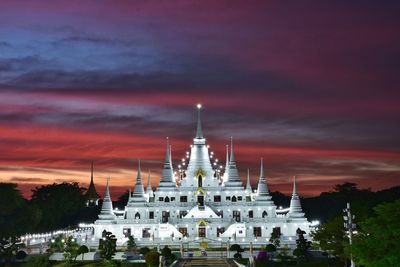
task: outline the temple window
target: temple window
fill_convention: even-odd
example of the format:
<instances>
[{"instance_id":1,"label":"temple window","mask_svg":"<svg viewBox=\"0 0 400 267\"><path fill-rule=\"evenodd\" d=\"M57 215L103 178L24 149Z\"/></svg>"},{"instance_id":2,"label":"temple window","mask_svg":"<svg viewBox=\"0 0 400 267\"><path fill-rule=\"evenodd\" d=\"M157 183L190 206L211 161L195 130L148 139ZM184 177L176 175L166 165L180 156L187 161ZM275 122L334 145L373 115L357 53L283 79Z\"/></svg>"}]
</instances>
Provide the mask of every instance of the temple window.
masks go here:
<instances>
[{"instance_id":1,"label":"temple window","mask_svg":"<svg viewBox=\"0 0 400 267\"><path fill-rule=\"evenodd\" d=\"M183 237L188 236L188 232L186 227L181 227L178 229L179 231L183 236Z\"/></svg>"},{"instance_id":2,"label":"temple window","mask_svg":"<svg viewBox=\"0 0 400 267\"><path fill-rule=\"evenodd\" d=\"M240 222L240 211L236 210L234 210L233 213L233 218L236 222Z\"/></svg>"},{"instance_id":3,"label":"temple window","mask_svg":"<svg viewBox=\"0 0 400 267\"><path fill-rule=\"evenodd\" d=\"M254 227L253 230L254 237L261 237L262 235L262 231L261 227Z\"/></svg>"},{"instance_id":4,"label":"temple window","mask_svg":"<svg viewBox=\"0 0 400 267\"><path fill-rule=\"evenodd\" d=\"M225 232L225 228L223 227L217 227L217 237L220 237L221 234Z\"/></svg>"},{"instance_id":5,"label":"temple window","mask_svg":"<svg viewBox=\"0 0 400 267\"><path fill-rule=\"evenodd\" d=\"M131 236L131 229L129 228L125 228L124 227L123 232L124 237L128 237Z\"/></svg>"},{"instance_id":6,"label":"temple window","mask_svg":"<svg viewBox=\"0 0 400 267\"><path fill-rule=\"evenodd\" d=\"M182 218L186 216L187 215L187 211L180 211L179 214L179 218Z\"/></svg>"},{"instance_id":7,"label":"temple window","mask_svg":"<svg viewBox=\"0 0 400 267\"><path fill-rule=\"evenodd\" d=\"M253 210L249 210L248 213L249 218L253 218Z\"/></svg>"},{"instance_id":8,"label":"temple window","mask_svg":"<svg viewBox=\"0 0 400 267\"><path fill-rule=\"evenodd\" d=\"M167 223L169 219L170 213L166 211L163 211L162 214L162 223Z\"/></svg>"},{"instance_id":9,"label":"temple window","mask_svg":"<svg viewBox=\"0 0 400 267\"><path fill-rule=\"evenodd\" d=\"M151 236L150 232L150 228L143 228L142 233L142 237L145 238L150 238Z\"/></svg>"},{"instance_id":10,"label":"temple window","mask_svg":"<svg viewBox=\"0 0 400 267\"><path fill-rule=\"evenodd\" d=\"M221 202L221 196L220 195L216 195L215 197L214 195L214 202Z\"/></svg>"},{"instance_id":11,"label":"temple window","mask_svg":"<svg viewBox=\"0 0 400 267\"><path fill-rule=\"evenodd\" d=\"M264 210L262 214L262 218L264 218L268 216L267 212Z\"/></svg>"}]
</instances>

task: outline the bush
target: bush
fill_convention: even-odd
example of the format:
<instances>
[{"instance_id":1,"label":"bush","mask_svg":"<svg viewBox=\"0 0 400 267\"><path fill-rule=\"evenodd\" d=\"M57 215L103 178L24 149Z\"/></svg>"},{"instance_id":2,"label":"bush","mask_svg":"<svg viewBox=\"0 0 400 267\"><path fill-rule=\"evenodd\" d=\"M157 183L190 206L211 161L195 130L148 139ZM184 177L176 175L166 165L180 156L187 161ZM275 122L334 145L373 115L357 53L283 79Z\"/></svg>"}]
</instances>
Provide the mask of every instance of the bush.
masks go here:
<instances>
[{"instance_id":1,"label":"bush","mask_svg":"<svg viewBox=\"0 0 400 267\"><path fill-rule=\"evenodd\" d=\"M15 257L17 260L22 260L26 258L27 257L27 253L25 251L21 250L19 251L18 251Z\"/></svg>"},{"instance_id":2,"label":"bush","mask_svg":"<svg viewBox=\"0 0 400 267\"><path fill-rule=\"evenodd\" d=\"M165 247L161 250L161 255L165 257L170 257L172 253L171 249L167 246L163 246Z\"/></svg>"},{"instance_id":3,"label":"bush","mask_svg":"<svg viewBox=\"0 0 400 267\"><path fill-rule=\"evenodd\" d=\"M149 251L145 256L145 260L148 266L151 267L157 267L159 264L159 258L160 254L158 252L154 251Z\"/></svg>"},{"instance_id":4,"label":"bush","mask_svg":"<svg viewBox=\"0 0 400 267\"><path fill-rule=\"evenodd\" d=\"M139 250L140 254L144 255L145 256L149 251L150 253L150 249L147 247L141 247Z\"/></svg>"},{"instance_id":5,"label":"bush","mask_svg":"<svg viewBox=\"0 0 400 267\"><path fill-rule=\"evenodd\" d=\"M237 259L242 259L242 257L241 253L238 252L234 254L234 258Z\"/></svg>"},{"instance_id":6,"label":"bush","mask_svg":"<svg viewBox=\"0 0 400 267\"><path fill-rule=\"evenodd\" d=\"M260 250L257 255L257 260L259 261L263 261L267 259L267 255L266 251Z\"/></svg>"},{"instance_id":7,"label":"bush","mask_svg":"<svg viewBox=\"0 0 400 267\"><path fill-rule=\"evenodd\" d=\"M28 262L23 265L25 267L50 267L51 265L49 259L49 255L45 254L41 254L41 255L34 256L30 256L28 259Z\"/></svg>"},{"instance_id":8,"label":"bush","mask_svg":"<svg viewBox=\"0 0 400 267\"><path fill-rule=\"evenodd\" d=\"M82 255L82 261L84 257L84 254L89 252L89 250L87 246L83 245L79 247L78 250L77 255L81 255L80 254Z\"/></svg>"}]
</instances>

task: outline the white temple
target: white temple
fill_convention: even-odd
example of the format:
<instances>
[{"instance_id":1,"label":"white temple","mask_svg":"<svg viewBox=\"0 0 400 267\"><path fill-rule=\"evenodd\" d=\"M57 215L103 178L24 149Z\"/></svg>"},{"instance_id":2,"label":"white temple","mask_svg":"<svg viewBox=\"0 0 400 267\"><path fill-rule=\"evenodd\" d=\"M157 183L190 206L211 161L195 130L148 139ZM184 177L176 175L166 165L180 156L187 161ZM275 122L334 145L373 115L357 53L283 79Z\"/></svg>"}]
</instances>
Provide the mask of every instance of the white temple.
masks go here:
<instances>
[{"instance_id":1,"label":"white temple","mask_svg":"<svg viewBox=\"0 0 400 267\"><path fill-rule=\"evenodd\" d=\"M295 243L296 237L296 230L301 227L308 235L310 224L304 216L296 187L296 178L293 179L293 193L289 208L278 210L271 198L268 188L262 158L257 189L253 190L250 184L250 176L248 170L246 186L244 187L237 168L232 138L229 152L227 147L226 164L225 169L212 162L213 155L209 151L202 129L200 117L200 105L198 107L197 131L190 150L187 154L188 165L183 159L179 166L179 171L174 173L171 154L171 148L167 138L165 161L158 187L153 192L150 179L150 173L147 181L147 187L145 191L139 160L136 183L133 192L129 192L129 199L124 211L113 210L108 180L99 219L94 222L94 238L98 241L101 237L104 230L112 232L118 239L117 244L121 245L125 244L129 236L133 235L138 245L175 245L190 244L190 246L219 246L223 243L255 244L264 244L268 243L273 228L279 228L282 235L281 243L290 245Z\"/></svg>"}]
</instances>

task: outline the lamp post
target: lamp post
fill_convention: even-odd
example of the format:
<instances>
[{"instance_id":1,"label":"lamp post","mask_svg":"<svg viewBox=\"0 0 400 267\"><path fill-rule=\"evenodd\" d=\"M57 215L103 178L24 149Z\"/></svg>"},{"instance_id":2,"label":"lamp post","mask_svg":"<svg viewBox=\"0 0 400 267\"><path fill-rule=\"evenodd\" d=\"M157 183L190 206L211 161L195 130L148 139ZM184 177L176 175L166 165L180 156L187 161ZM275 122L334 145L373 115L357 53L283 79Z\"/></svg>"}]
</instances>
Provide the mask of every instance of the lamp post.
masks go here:
<instances>
[{"instance_id":1,"label":"lamp post","mask_svg":"<svg viewBox=\"0 0 400 267\"><path fill-rule=\"evenodd\" d=\"M230 238L231 240L230 236L227 242L227 258L229 258L229 251L230 245L229 247L230 242Z\"/></svg>"},{"instance_id":2,"label":"lamp post","mask_svg":"<svg viewBox=\"0 0 400 267\"><path fill-rule=\"evenodd\" d=\"M345 214L343 217L344 219L344 227L348 233L350 248L351 250L352 242L353 230L357 229L356 228L356 224L352 222L355 218L355 215L352 215L350 205L350 203L347 203L347 205L346 209L343 210ZM355 264L353 260L352 254L350 251L350 255L351 267L355 267Z\"/></svg>"}]
</instances>

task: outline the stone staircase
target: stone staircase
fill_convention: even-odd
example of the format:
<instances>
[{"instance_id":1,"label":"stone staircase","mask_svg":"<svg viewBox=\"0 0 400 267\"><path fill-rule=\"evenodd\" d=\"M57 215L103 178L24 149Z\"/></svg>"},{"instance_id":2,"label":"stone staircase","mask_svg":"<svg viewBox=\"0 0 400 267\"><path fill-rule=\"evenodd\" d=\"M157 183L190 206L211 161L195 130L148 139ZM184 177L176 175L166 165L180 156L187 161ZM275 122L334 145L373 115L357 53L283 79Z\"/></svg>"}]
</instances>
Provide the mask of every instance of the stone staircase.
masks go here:
<instances>
[{"instance_id":1,"label":"stone staircase","mask_svg":"<svg viewBox=\"0 0 400 267\"><path fill-rule=\"evenodd\" d=\"M192 259L185 259L184 264L183 262L182 266L187 267L200 267L204 266L223 267L227 267L231 266L227 261L226 259L220 258L196 258Z\"/></svg>"}]
</instances>

